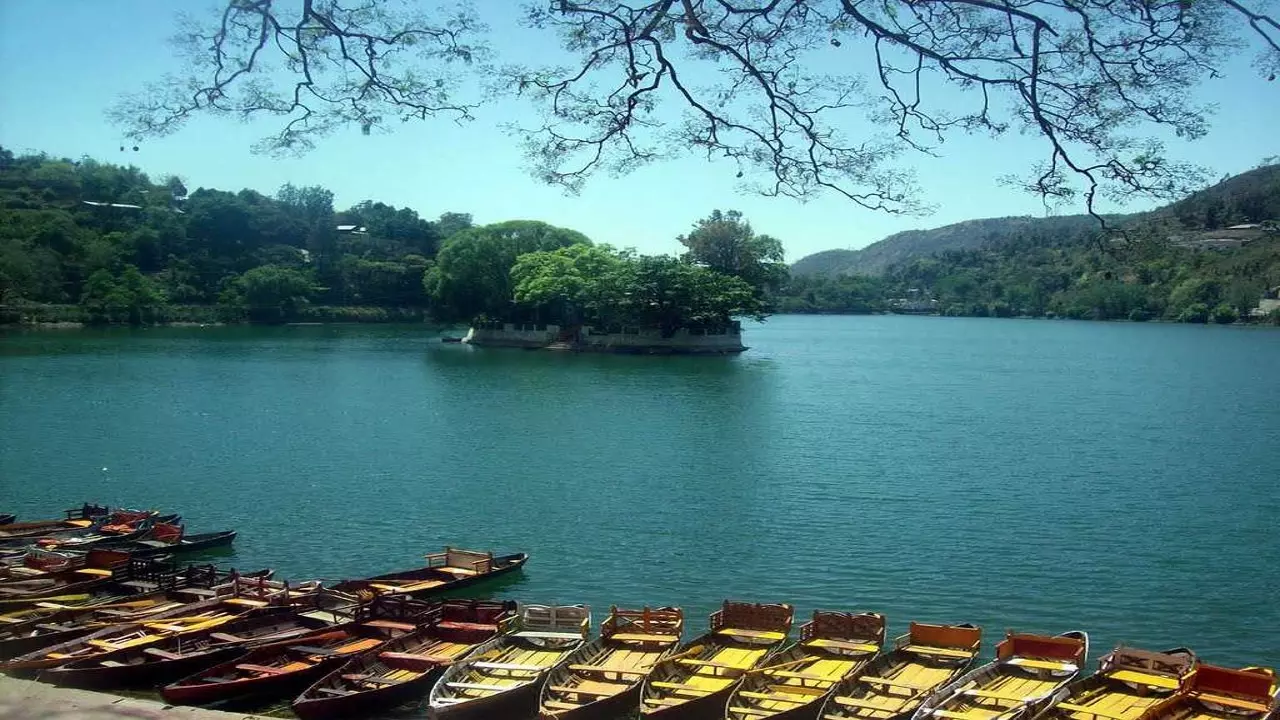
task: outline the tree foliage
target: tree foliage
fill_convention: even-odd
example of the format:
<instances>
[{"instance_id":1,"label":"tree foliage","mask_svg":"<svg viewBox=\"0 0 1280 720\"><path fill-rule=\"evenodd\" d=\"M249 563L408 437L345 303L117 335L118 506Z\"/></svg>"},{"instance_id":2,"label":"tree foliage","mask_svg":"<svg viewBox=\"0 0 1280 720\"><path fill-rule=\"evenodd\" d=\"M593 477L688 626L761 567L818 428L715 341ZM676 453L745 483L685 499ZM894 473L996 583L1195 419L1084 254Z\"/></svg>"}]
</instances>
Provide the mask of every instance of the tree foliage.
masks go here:
<instances>
[{"instance_id":1,"label":"tree foliage","mask_svg":"<svg viewBox=\"0 0 1280 720\"><path fill-rule=\"evenodd\" d=\"M739 211L731 210L726 213L716 209L711 215L696 222L692 232L677 238L687 250L683 257L685 261L701 265L715 271L742 279L761 297L781 286L788 274L781 242L775 238L755 232Z\"/></svg>"},{"instance_id":2,"label":"tree foliage","mask_svg":"<svg viewBox=\"0 0 1280 720\"><path fill-rule=\"evenodd\" d=\"M177 40L191 70L123 102L115 113L133 137L145 138L173 131L196 113L278 118L280 129L261 143L267 151L308 149L317 137L349 124L368 132L407 118L469 117L474 103L457 94L458 70L473 63L500 88L529 97L545 112L542 123L524 129L535 171L544 180L573 189L599 170L625 171L676 153L693 152L727 160L751 188L769 195L804 197L832 191L866 207L895 212L918 211L912 178L899 159L904 150L931 153L954 132L1030 133L1043 140L1043 159L1018 183L1048 200L1081 199L1091 211L1100 195L1179 194L1198 176L1166 156L1157 135L1195 138L1205 133L1210 108L1187 101L1191 90L1241 52L1258 51L1257 67L1268 80L1280 71L1280 24L1267 0L1116 2L1112 0L928 0L540 0L527 7L525 25L557 37L576 62L551 68L476 64L485 54L485 29L475 16L454 11L404 12L388 0L267 2L229 1L211 22L185 24Z\"/></svg>"}]
</instances>

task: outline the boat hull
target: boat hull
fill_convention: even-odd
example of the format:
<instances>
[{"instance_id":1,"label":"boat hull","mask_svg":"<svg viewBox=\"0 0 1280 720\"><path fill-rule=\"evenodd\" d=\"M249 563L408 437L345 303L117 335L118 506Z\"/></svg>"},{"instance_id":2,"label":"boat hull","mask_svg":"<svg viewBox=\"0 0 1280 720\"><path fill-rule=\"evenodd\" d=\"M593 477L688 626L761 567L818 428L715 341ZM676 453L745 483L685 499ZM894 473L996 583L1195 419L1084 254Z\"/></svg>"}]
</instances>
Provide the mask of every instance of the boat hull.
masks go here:
<instances>
[{"instance_id":1,"label":"boat hull","mask_svg":"<svg viewBox=\"0 0 1280 720\"><path fill-rule=\"evenodd\" d=\"M236 647L228 647L195 654L179 659L116 667L99 666L86 668L56 667L40 672L38 680L65 687L88 689L145 688L166 684L242 654L244 649ZM97 660L109 660L110 656L103 656Z\"/></svg>"},{"instance_id":2,"label":"boat hull","mask_svg":"<svg viewBox=\"0 0 1280 720\"><path fill-rule=\"evenodd\" d=\"M635 712L639 704L641 685L638 683L608 698L602 698L574 709L551 712L543 710L539 715L539 720L610 720Z\"/></svg>"},{"instance_id":3,"label":"boat hull","mask_svg":"<svg viewBox=\"0 0 1280 720\"><path fill-rule=\"evenodd\" d=\"M540 691L550 673L550 669L535 680L507 691L457 704L431 707L429 711L429 717L435 720L442 720L446 718L450 720L482 720L486 718L521 718L530 717L536 714Z\"/></svg>"},{"instance_id":4,"label":"boat hull","mask_svg":"<svg viewBox=\"0 0 1280 720\"><path fill-rule=\"evenodd\" d=\"M395 593L415 599L420 599L438 595L490 581L520 571L529 559L527 553L517 553L509 555L494 557L495 568L485 574L459 578L453 578L437 586L416 591ZM356 592L365 588L367 584L381 581L410 579L419 576L425 577L432 568L422 568L415 570L381 575L362 580L339 583L332 589L341 592Z\"/></svg>"},{"instance_id":5,"label":"boat hull","mask_svg":"<svg viewBox=\"0 0 1280 720\"><path fill-rule=\"evenodd\" d=\"M727 687L710 694L692 699L678 705L667 706L650 710L642 710L640 717L645 720L719 720L724 717L725 707L729 697L740 683L736 682Z\"/></svg>"},{"instance_id":6,"label":"boat hull","mask_svg":"<svg viewBox=\"0 0 1280 720\"><path fill-rule=\"evenodd\" d=\"M204 683L182 684L181 680L163 688L161 694L166 702L176 705L205 705L217 702L227 702L264 697L283 697L296 694L313 682L344 662L346 658L338 657L321 661L305 669L268 676L251 678L222 683Z\"/></svg>"},{"instance_id":7,"label":"boat hull","mask_svg":"<svg viewBox=\"0 0 1280 720\"><path fill-rule=\"evenodd\" d=\"M443 673L443 667L409 681L354 694L321 699L310 698L295 700L291 710L302 720L326 720L367 715L392 708L425 697Z\"/></svg>"},{"instance_id":8,"label":"boat hull","mask_svg":"<svg viewBox=\"0 0 1280 720\"><path fill-rule=\"evenodd\" d=\"M39 650L43 648L79 638L96 631L96 628L88 627L83 627L42 635L7 639L0 642L0 661L7 661Z\"/></svg>"}]
</instances>

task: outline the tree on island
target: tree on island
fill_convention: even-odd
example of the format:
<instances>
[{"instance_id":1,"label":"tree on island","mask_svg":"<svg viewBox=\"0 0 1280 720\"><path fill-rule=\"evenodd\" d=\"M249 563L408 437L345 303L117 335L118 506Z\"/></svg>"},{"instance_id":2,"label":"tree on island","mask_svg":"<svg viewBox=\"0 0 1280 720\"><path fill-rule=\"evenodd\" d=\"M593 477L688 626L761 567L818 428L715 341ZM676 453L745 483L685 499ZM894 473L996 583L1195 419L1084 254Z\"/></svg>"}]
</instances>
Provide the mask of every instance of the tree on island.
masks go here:
<instances>
[{"instance_id":1,"label":"tree on island","mask_svg":"<svg viewBox=\"0 0 1280 720\"><path fill-rule=\"evenodd\" d=\"M1194 138L1206 133L1211 106L1190 101L1192 90L1242 52L1258 51L1255 67L1269 81L1280 71L1280 22L1265 0L1160 0L1143 2L1028 0L545 0L526 7L525 25L557 37L578 63L557 67L508 66L487 47L484 24L467 10L411 2L404 12L385 1L227 2L216 20L183 25L177 48L190 62L187 70L122 101L113 113L133 139L172 133L194 115L209 113L241 118L276 117L282 125L259 145L266 152L300 152L340 127L355 126L368 134L408 119L468 119L481 100L467 96L463 70L470 68L500 90L530 97L545 112L541 124L516 129L528 140L534 172L546 182L576 189L595 172L626 172L667 156L691 152L726 161L749 188L764 194L804 198L831 191L865 207L898 213L920 211L912 175L901 166L904 151L931 153L952 133L1032 134L1041 138L1045 152L1024 177L1011 180L1049 201L1080 200L1091 213L1100 197L1177 196L1201 181L1194 169L1166 158L1158 134ZM840 67L830 75L814 68Z\"/></svg>"}]
</instances>

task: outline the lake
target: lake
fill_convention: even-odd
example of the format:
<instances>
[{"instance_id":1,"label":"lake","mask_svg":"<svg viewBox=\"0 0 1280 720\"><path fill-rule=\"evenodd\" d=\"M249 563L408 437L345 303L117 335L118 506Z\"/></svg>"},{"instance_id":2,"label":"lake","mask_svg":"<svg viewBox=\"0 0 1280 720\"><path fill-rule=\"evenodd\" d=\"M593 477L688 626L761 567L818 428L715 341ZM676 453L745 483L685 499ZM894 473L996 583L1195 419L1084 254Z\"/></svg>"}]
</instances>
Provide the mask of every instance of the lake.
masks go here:
<instances>
[{"instance_id":1,"label":"lake","mask_svg":"<svg viewBox=\"0 0 1280 720\"><path fill-rule=\"evenodd\" d=\"M191 532L238 528L235 554L218 559L244 569L271 565L288 579L356 577L418 565L421 554L450 545L532 553L523 576L489 592L534 603L590 603L598 623L611 605L681 605L689 615L689 638L724 598L792 602L799 620L814 608L884 612L895 635L911 620L979 623L988 654L1006 628L1052 633L1081 628L1091 632L1094 657L1120 642L1156 649L1188 645L1210 663L1280 665L1280 331L1253 328L916 317L782 317L747 329L749 352L733 358L674 358L561 354L445 345L420 328L380 326L43 331L0 334L0 509L40 518L86 500L181 510Z\"/></svg>"}]
</instances>

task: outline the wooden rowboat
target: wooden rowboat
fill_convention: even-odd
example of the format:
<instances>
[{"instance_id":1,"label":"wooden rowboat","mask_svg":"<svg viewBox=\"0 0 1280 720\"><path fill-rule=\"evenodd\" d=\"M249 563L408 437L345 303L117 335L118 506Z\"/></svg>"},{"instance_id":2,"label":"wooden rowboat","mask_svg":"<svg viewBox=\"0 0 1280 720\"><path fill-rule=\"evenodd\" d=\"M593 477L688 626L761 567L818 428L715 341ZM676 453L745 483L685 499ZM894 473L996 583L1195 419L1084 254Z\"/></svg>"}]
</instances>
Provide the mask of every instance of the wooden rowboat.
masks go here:
<instances>
[{"instance_id":1,"label":"wooden rowboat","mask_svg":"<svg viewBox=\"0 0 1280 720\"><path fill-rule=\"evenodd\" d=\"M235 530L187 535L182 535L182 529L178 526L178 533L175 537L167 532L159 532L152 538L122 543L111 543L110 548L130 553L132 557L141 558L197 552L232 545L237 535Z\"/></svg>"},{"instance_id":2,"label":"wooden rowboat","mask_svg":"<svg viewBox=\"0 0 1280 720\"><path fill-rule=\"evenodd\" d=\"M912 622L908 633L895 639L893 650L878 657L862 670L839 683L818 714L824 720L904 720L911 717L922 702L940 688L951 683L970 668L980 649L981 629L967 624L952 626L927 624Z\"/></svg>"},{"instance_id":3,"label":"wooden rowboat","mask_svg":"<svg viewBox=\"0 0 1280 720\"><path fill-rule=\"evenodd\" d=\"M1238 670L1202 664L1196 670L1186 691L1158 704L1143 716L1144 720L1273 720L1280 717L1280 689L1277 685L1275 672L1271 668L1249 667Z\"/></svg>"},{"instance_id":4,"label":"wooden rowboat","mask_svg":"<svg viewBox=\"0 0 1280 720\"><path fill-rule=\"evenodd\" d=\"M617 717L636 708L643 680L657 663L674 652L682 635L684 620L682 610L675 608L620 610L615 605L602 625L600 637L582 646L550 674L540 698L540 719L545 720L580 720Z\"/></svg>"},{"instance_id":5,"label":"wooden rowboat","mask_svg":"<svg viewBox=\"0 0 1280 720\"><path fill-rule=\"evenodd\" d=\"M265 645L165 686L161 693L167 702L177 705L199 705L251 698L283 697L292 695L332 669L359 653L381 647L389 640L413 630L414 625L388 620L373 620L344 624L282 642Z\"/></svg>"},{"instance_id":6,"label":"wooden rowboat","mask_svg":"<svg viewBox=\"0 0 1280 720\"><path fill-rule=\"evenodd\" d=\"M0 660L10 660L47 647L85 636L109 626L144 620L190 604L190 600L171 593L160 592L142 596L119 596L116 602L85 608L65 608L50 602L55 607L31 609L15 618L15 622L0 625Z\"/></svg>"},{"instance_id":7,"label":"wooden rowboat","mask_svg":"<svg viewBox=\"0 0 1280 720\"><path fill-rule=\"evenodd\" d=\"M331 627L331 623L299 614L296 608L280 606L253 611L241 618L201 632L186 633L140 647L129 647L41 671L39 681L63 686L91 689L140 688L160 686L243 654L248 648L310 634Z\"/></svg>"},{"instance_id":8,"label":"wooden rowboat","mask_svg":"<svg viewBox=\"0 0 1280 720\"><path fill-rule=\"evenodd\" d=\"M727 698L748 671L762 667L785 643L793 618L793 607L785 604L759 604L725 601L723 607L710 615L710 632L682 647L681 651L657 664L644 681L641 692L640 712L642 717L669 720L722 717Z\"/></svg>"},{"instance_id":9,"label":"wooden rowboat","mask_svg":"<svg viewBox=\"0 0 1280 720\"><path fill-rule=\"evenodd\" d=\"M16 517L14 514L9 513L0 514L0 525L6 525L11 524L15 521Z\"/></svg>"},{"instance_id":10,"label":"wooden rowboat","mask_svg":"<svg viewBox=\"0 0 1280 720\"><path fill-rule=\"evenodd\" d=\"M725 716L727 720L753 720L767 718L782 720L811 720L816 717L825 700L844 679L859 672L880 653L885 639L885 617L875 613L854 614L838 612L815 611L811 621L802 626L800 642L769 659L769 666L746 673L743 680L729 697Z\"/></svg>"},{"instance_id":11,"label":"wooden rowboat","mask_svg":"<svg viewBox=\"0 0 1280 720\"><path fill-rule=\"evenodd\" d=\"M431 690L429 701L431 718L442 719L523 717L535 712L540 691L549 674L583 644L590 628L590 610L582 605L552 607L539 605L523 605L512 632L499 636L480 646L467 658L449 667Z\"/></svg>"},{"instance_id":12,"label":"wooden rowboat","mask_svg":"<svg viewBox=\"0 0 1280 720\"><path fill-rule=\"evenodd\" d=\"M937 691L922 703L913 716L915 720L986 720L1019 712L1035 712L1044 706L1054 693L1077 676L1088 651L1088 636L1083 631L1072 631L1055 636L1009 633L997 647L996 659L965 674Z\"/></svg>"},{"instance_id":13,"label":"wooden rowboat","mask_svg":"<svg viewBox=\"0 0 1280 720\"><path fill-rule=\"evenodd\" d=\"M326 675L302 693L292 704L293 712L304 720L322 720L353 717L391 708L424 696L448 666L467 657L481 645L494 637L514 620L517 608L514 602L456 600L445 602L417 629L378 648L361 654Z\"/></svg>"},{"instance_id":14,"label":"wooden rowboat","mask_svg":"<svg viewBox=\"0 0 1280 720\"><path fill-rule=\"evenodd\" d=\"M447 547L443 552L426 555L427 566L416 569L376 576L366 579L341 582L334 586L333 590L353 594L402 594L416 598L427 597L462 588L519 570L528 560L527 554L519 553L495 557L492 552L471 551Z\"/></svg>"},{"instance_id":15,"label":"wooden rowboat","mask_svg":"<svg viewBox=\"0 0 1280 720\"><path fill-rule=\"evenodd\" d=\"M1139 720L1155 705L1185 691L1189 686L1197 664L1197 657L1188 649L1178 648L1159 653L1121 646L1099 659L1099 670L1089 677L1073 681L1053 695L1047 706L1035 715L1036 720ZM1020 714L1012 714L1008 720L1015 720ZM1030 713L1022 712L1021 717L1030 717Z\"/></svg>"}]
</instances>

